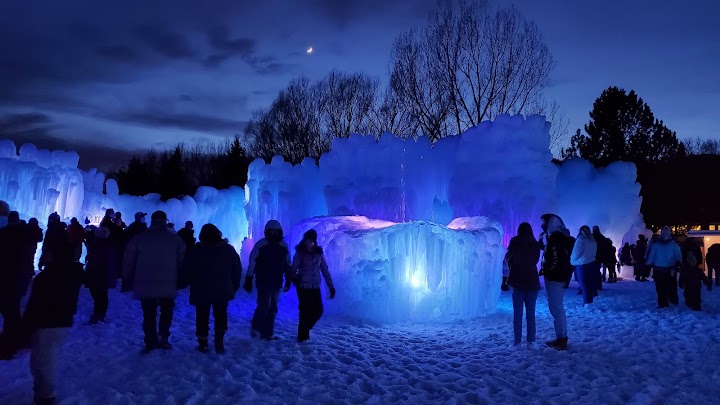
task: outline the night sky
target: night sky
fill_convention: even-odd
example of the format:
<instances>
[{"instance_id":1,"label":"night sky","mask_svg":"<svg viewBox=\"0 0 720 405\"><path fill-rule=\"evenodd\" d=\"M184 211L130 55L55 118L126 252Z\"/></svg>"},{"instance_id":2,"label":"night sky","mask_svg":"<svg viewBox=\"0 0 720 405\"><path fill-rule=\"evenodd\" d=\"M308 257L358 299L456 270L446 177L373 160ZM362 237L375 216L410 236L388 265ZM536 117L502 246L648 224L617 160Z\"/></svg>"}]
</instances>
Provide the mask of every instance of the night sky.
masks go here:
<instances>
[{"instance_id":1,"label":"night sky","mask_svg":"<svg viewBox=\"0 0 720 405\"><path fill-rule=\"evenodd\" d=\"M266 106L291 78L301 75L318 78L335 68L349 72L360 71L386 79L391 45L397 33L423 23L436 0L252 0L97 1L3 0L0 4L0 138L8 137L19 143L31 141L42 147L79 150L82 168L123 164L134 150L169 147L180 141L190 144L239 134L253 111ZM538 24L557 62L547 96L558 101L570 120L570 132L586 123L593 101L609 84L636 90L650 105L656 115L683 138L720 136L717 114L720 109L720 25L715 21L720 5L713 1L610 0L606 1L502 0L502 4L513 4ZM304 51L312 45L313 55Z\"/></svg>"}]
</instances>

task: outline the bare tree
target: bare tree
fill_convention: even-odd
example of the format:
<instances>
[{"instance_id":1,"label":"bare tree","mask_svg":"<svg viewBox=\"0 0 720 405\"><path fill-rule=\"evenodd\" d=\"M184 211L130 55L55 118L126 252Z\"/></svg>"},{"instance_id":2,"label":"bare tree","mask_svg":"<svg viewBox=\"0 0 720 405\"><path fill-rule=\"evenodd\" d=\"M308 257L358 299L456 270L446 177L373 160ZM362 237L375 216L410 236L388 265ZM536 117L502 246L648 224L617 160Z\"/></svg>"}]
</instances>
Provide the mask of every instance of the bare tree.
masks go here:
<instances>
[{"instance_id":1,"label":"bare tree","mask_svg":"<svg viewBox=\"0 0 720 405\"><path fill-rule=\"evenodd\" d=\"M416 136L418 131L418 123L413 118L407 109L403 108L397 95L391 87L387 87L383 93L378 96L371 114L371 127L369 132L378 136L389 133L401 138L407 138Z\"/></svg>"},{"instance_id":2,"label":"bare tree","mask_svg":"<svg viewBox=\"0 0 720 405\"><path fill-rule=\"evenodd\" d=\"M315 85L315 93L319 98L319 106L321 115L322 129L325 135L332 138L341 137L347 137L353 133L367 134L370 129L370 120L378 88L378 80L360 73L351 74L333 71Z\"/></svg>"},{"instance_id":3,"label":"bare tree","mask_svg":"<svg viewBox=\"0 0 720 405\"><path fill-rule=\"evenodd\" d=\"M683 142L685 146L687 153L693 155L701 155L705 154L710 155L720 155L720 140L714 139L702 139L698 137L694 137L696 138L691 138Z\"/></svg>"},{"instance_id":4,"label":"bare tree","mask_svg":"<svg viewBox=\"0 0 720 405\"><path fill-rule=\"evenodd\" d=\"M394 45L391 60L391 85L405 106L417 119L423 132L433 140L451 134L459 133L472 126L505 113L527 113L543 105L542 90L547 86L549 74L554 65L553 59L536 25L526 19L514 8L496 8L487 1L448 0L439 2L436 10L430 17L428 25L424 30L412 30L400 35Z\"/></svg>"}]
</instances>

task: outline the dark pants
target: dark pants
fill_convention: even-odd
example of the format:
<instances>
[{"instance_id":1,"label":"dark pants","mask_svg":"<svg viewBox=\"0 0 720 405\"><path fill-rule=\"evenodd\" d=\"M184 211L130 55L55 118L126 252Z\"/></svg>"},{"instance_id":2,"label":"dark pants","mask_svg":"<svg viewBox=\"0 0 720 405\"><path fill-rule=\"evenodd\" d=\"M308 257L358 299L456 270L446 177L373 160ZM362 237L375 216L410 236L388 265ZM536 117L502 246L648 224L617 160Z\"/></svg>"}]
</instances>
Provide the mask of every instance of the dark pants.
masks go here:
<instances>
[{"instance_id":1,"label":"dark pants","mask_svg":"<svg viewBox=\"0 0 720 405\"><path fill-rule=\"evenodd\" d=\"M2 315L3 321L3 328L2 333L0 336L0 352L11 349L15 345L15 340L18 336L21 319L20 302L20 298L14 299L7 299L4 297L0 297L0 299L7 300L4 302L0 302L0 315Z\"/></svg>"},{"instance_id":2,"label":"dark pants","mask_svg":"<svg viewBox=\"0 0 720 405\"><path fill-rule=\"evenodd\" d=\"M587 304L593 303L593 300L596 294L596 291L600 274L595 263L594 262L581 265L576 267L577 276L584 298L584 303Z\"/></svg>"},{"instance_id":3,"label":"dark pants","mask_svg":"<svg viewBox=\"0 0 720 405\"><path fill-rule=\"evenodd\" d=\"M716 285L720 285L720 269L720 263L707 263L707 275L708 279L713 280L713 269L715 272L715 283Z\"/></svg>"},{"instance_id":4,"label":"dark pants","mask_svg":"<svg viewBox=\"0 0 720 405\"><path fill-rule=\"evenodd\" d=\"M73 249L74 261L79 262L82 255L82 241L81 243L73 245Z\"/></svg>"},{"instance_id":5,"label":"dark pants","mask_svg":"<svg viewBox=\"0 0 720 405\"><path fill-rule=\"evenodd\" d=\"M677 304L677 283L673 279L670 268L655 267L653 277L655 283L659 308L669 307L669 302Z\"/></svg>"},{"instance_id":6,"label":"dark pants","mask_svg":"<svg viewBox=\"0 0 720 405\"><path fill-rule=\"evenodd\" d=\"M320 289L309 289L299 288L297 291L299 302L298 340L306 340L310 337L309 332L320 319L324 311Z\"/></svg>"},{"instance_id":7,"label":"dark pants","mask_svg":"<svg viewBox=\"0 0 720 405\"><path fill-rule=\"evenodd\" d=\"M526 310L527 332L527 342L531 343L535 342L536 336L536 328L535 315L536 303L538 295L538 291L530 291L520 290L513 288L512 297L514 315L513 319L514 337L515 344L521 343L522 333L522 327L523 311Z\"/></svg>"},{"instance_id":8,"label":"dark pants","mask_svg":"<svg viewBox=\"0 0 720 405\"><path fill-rule=\"evenodd\" d=\"M677 277L678 277L677 271L673 270L670 273L670 278L669 282L668 289L669 302L673 304L677 305L679 304L678 285L678 281Z\"/></svg>"},{"instance_id":9,"label":"dark pants","mask_svg":"<svg viewBox=\"0 0 720 405\"><path fill-rule=\"evenodd\" d=\"M617 281L617 276L616 267L617 267L615 263L609 263L611 264L606 264L605 266L608 271L608 282L613 283Z\"/></svg>"},{"instance_id":10,"label":"dark pants","mask_svg":"<svg viewBox=\"0 0 720 405\"><path fill-rule=\"evenodd\" d=\"M269 339L273 337L275 320L278 310L278 301L280 292L280 288L257 287L257 306L252 319L252 329L260 333L261 337Z\"/></svg>"},{"instance_id":11,"label":"dark pants","mask_svg":"<svg viewBox=\"0 0 720 405\"><path fill-rule=\"evenodd\" d=\"M211 308L212 307L214 322L214 332L216 338L224 335L228 328L228 319L227 314L228 302L211 305L196 305L196 336L202 338L207 338L209 333L209 324Z\"/></svg>"},{"instance_id":12,"label":"dark pants","mask_svg":"<svg viewBox=\"0 0 720 405\"><path fill-rule=\"evenodd\" d=\"M169 337L175 302L174 298L154 298L152 299L142 299L141 304L143 312L143 329L145 336L144 342L147 344L155 344L158 340L158 327L159 329L159 335L163 337ZM159 326L157 323L157 311L158 305L160 308L160 315Z\"/></svg>"},{"instance_id":13,"label":"dark pants","mask_svg":"<svg viewBox=\"0 0 720 405\"><path fill-rule=\"evenodd\" d=\"M92 297L94 302L93 309L93 318L104 319L106 315L109 304L108 292L108 288L90 288L90 293Z\"/></svg>"},{"instance_id":14,"label":"dark pants","mask_svg":"<svg viewBox=\"0 0 720 405\"><path fill-rule=\"evenodd\" d=\"M701 311L701 284L691 285L685 285L684 292L685 302L687 306L696 311Z\"/></svg>"}]
</instances>

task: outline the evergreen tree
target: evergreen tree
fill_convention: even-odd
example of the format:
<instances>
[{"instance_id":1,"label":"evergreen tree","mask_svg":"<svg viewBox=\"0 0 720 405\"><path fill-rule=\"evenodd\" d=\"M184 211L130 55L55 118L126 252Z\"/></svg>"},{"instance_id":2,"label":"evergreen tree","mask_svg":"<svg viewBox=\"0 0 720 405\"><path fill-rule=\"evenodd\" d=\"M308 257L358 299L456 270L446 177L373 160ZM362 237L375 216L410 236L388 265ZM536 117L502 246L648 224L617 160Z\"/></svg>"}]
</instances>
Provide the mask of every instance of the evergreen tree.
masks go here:
<instances>
[{"instance_id":1,"label":"evergreen tree","mask_svg":"<svg viewBox=\"0 0 720 405\"><path fill-rule=\"evenodd\" d=\"M678 141L676 133L670 130L659 120L655 118L649 106L633 91L627 92L617 87L608 87L595 102L590 113L590 121L585 127L585 135L579 129L571 139L569 148L563 151L563 157L580 156L590 161L597 166L604 166L616 161L627 161L639 163L660 161L685 155L684 145Z\"/></svg>"}]
</instances>

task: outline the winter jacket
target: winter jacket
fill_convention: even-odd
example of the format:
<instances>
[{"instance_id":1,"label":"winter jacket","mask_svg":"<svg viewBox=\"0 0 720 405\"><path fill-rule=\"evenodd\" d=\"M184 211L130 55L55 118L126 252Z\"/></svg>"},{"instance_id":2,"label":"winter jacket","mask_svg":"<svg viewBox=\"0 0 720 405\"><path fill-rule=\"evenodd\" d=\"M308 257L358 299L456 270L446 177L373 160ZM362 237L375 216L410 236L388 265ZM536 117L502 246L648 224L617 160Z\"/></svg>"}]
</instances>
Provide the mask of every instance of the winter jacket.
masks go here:
<instances>
[{"instance_id":1,"label":"winter jacket","mask_svg":"<svg viewBox=\"0 0 720 405\"><path fill-rule=\"evenodd\" d=\"M186 245L186 249L190 249L195 246L196 240L194 236L194 230L192 230L185 228L181 228L177 233L178 236L183 240Z\"/></svg>"},{"instance_id":2,"label":"winter jacket","mask_svg":"<svg viewBox=\"0 0 720 405\"><path fill-rule=\"evenodd\" d=\"M711 280L707 277L702 269L698 267L692 267L684 264L680 273L679 282L679 286L687 291L690 290L694 290L699 291L703 283L709 288L712 288L712 284Z\"/></svg>"},{"instance_id":3,"label":"winter jacket","mask_svg":"<svg viewBox=\"0 0 720 405\"><path fill-rule=\"evenodd\" d=\"M518 235L512 238L509 244L507 252L505 257L509 268L508 285L519 290L528 291L536 291L540 289L540 283L537 268L537 264L540 257L540 246L533 236Z\"/></svg>"},{"instance_id":4,"label":"winter jacket","mask_svg":"<svg viewBox=\"0 0 720 405\"><path fill-rule=\"evenodd\" d=\"M86 286L91 289L111 289L116 288L119 275L118 260L118 250L111 243L108 239L94 238L88 248L85 282Z\"/></svg>"},{"instance_id":5,"label":"winter jacket","mask_svg":"<svg viewBox=\"0 0 720 405\"><path fill-rule=\"evenodd\" d=\"M124 278L132 281L134 295L136 299L155 298L172 298L176 296L179 283L179 275L185 252L185 244L178 236L168 231L166 226L151 226L147 231L130 241L125 252L123 263L123 274Z\"/></svg>"},{"instance_id":6,"label":"winter jacket","mask_svg":"<svg viewBox=\"0 0 720 405\"><path fill-rule=\"evenodd\" d=\"M683 261L683 264L687 262L688 253L692 253L695 257L696 262L698 266L701 266L703 261L702 251L699 245L695 243L690 239L688 239L681 248L681 252Z\"/></svg>"},{"instance_id":7,"label":"winter jacket","mask_svg":"<svg viewBox=\"0 0 720 405\"><path fill-rule=\"evenodd\" d=\"M715 269L720 269L720 243L717 243L710 246L707 250L706 257L705 259L708 267Z\"/></svg>"},{"instance_id":8,"label":"winter jacket","mask_svg":"<svg viewBox=\"0 0 720 405\"><path fill-rule=\"evenodd\" d=\"M240 287L242 268L240 258L234 248L224 240L216 244L198 243L188 254L184 267L189 279L190 291L190 305L206 305L226 303L234 298L235 294Z\"/></svg>"},{"instance_id":9,"label":"winter jacket","mask_svg":"<svg viewBox=\"0 0 720 405\"><path fill-rule=\"evenodd\" d=\"M596 243L597 248L596 255L596 260L602 264L609 265L617 263L617 259L615 257L615 248L614 248L611 240L600 233L594 233L593 236Z\"/></svg>"},{"instance_id":10,"label":"winter jacket","mask_svg":"<svg viewBox=\"0 0 720 405\"><path fill-rule=\"evenodd\" d=\"M42 248L43 253L40 260L42 266L45 261L44 259L44 252L54 249L54 247L67 243L69 240L68 234L60 223L52 223L54 224L49 224L45 234L44 240Z\"/></svg>"},{"instance_id":11,"label":"winter jacket","mask_svg":"<svg viewBox=\"0 0 720 405\"><path fill-rule=\"evenodd\" d=\"M246 277L251 277L255 276L257 287L278 289L283 287L283 276L290 280L292 279L290 255L289 250L284 240L270 240L267 238L262 238L252 249L249 260L248 271Z\"/></svg>"},{"instance_id":12,"label":"winter jacket","mask_svg":"<svg viewBox=\"0 0 720 405\"><path fill-rule=\"evenodd\" d=\"M310 252L304 247L298 246L291 265L297 287L307 289L319 289L321 286L321 274L330 290L334 289L334 285L322 248L318 246L314 246Z\"/></svg>"},{"instance_id":13,"label":"winter jacket","mask_svg":"<svg viewBox=\"0 0 720 405\"><path fill-rule=\"evenodd\" d=\"M682 263L682 257L680 247L671 239L660 239L651 246L647 264L655 267L668 268L672 268Z\"/></svg>"},{"instance_id":14,"label":"winter jacket","mask_svg":"<svg viewBox=\"0 0 720 405\"><path fill-rule=\"evenodd\" d=\"M82 244L85 238L85 231L82 225L76 223L74 224L70 224L67 230L70 242L74 246Z\"/></svg>"},{"instance_id":15,"label":"winter jacket","mask_svg":"<svg viewBox=\"0 0 720 405\"><path fill-rule=\"evenodd\" d=\"M0 229L0 302L7 300L11 302L20 299L25 293L28 284L33 272L34 260L34 256L36 245L31 229L28 225L18 223L16 224L10 224Z\"/></svg>"},{"instance_id":16,"label":"winter jacket","mask_svg":"<svg viewBox=\"0 0 720 405\"><path fill-rule=\"evenodd\" d=\"M632 260L633 265L643 265L646 261L646 253L648 253L648 244L647 240L641 239L636 242L636 243L631 250Z\"/></svg>"},{"instance_id":17,"label":"winter jacket","mask_svg":"<svg viewBox=\"0 0 720 405\"><path fill-rule=\"evenodd\" d=\"M573 266L579 266L596 261L597 245L591 233L581 232L576 241L572 251L570 261Z\"/></svg>"},{"instance_id":18,"label":"winter jacket","mask_svg":"<svg viewBox=\"0 0 720 405\"><path fill-rule=\"evenodd\" d=\"M570 263L570 252L572 251L574 242L573 238L568 235L567 229L561 219L555 215L547 214L548 218L547 234L549 235L544 249L542 271L545 281L561 282L564 283L570 280L573 269Z\"/></svg>"},{"instance_id":19,"label":"winter jacket","mask_svg":"<svg viewBox=\"0 0 720 405\"><path fill-rule=\"evenodd\" d=\"M47 264L46 270L35 277L29 299L22 320L23 329L28 335L38 328L54 328L71 327L73 323L73 318L77 311L78 296L83 276L82 265L78 263L56 264Z\"/></svg>"},{"instance_id":20,"label":"winter jacket","mask_svg":"<svg viewBox=\"0 0 720 405\"><path fill-rule=\"evenodd\" d=\"M148 227L146 223L135 221L125 230L124 238L127 244L136 236L147 231Z\"/></svg>"}]
</instances>

